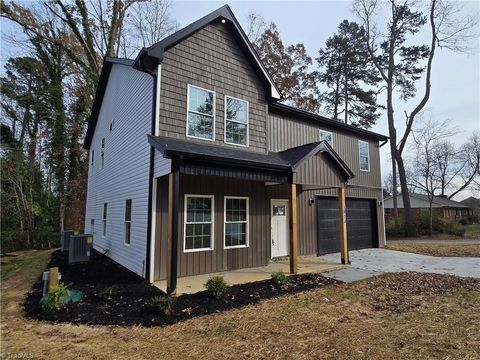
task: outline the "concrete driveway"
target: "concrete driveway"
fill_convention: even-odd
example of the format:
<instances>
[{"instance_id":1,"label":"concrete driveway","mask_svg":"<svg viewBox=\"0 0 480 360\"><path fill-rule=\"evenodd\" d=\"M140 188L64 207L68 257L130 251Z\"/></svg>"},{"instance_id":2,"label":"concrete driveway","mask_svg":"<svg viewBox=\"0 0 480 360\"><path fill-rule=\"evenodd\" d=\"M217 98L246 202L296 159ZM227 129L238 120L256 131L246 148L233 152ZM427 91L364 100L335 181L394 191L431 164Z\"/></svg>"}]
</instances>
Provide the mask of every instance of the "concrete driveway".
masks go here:
<instances>
[{"instance_id":1,"label":"concrete driveway","mask_svg":"<svg viewBox=\"0 0 480 360\"><path fill-rule=\"evenodd\" d=\"M480 278L480 258L476 257L435 257L391 250L377 248L373 249L367 249L350 251L350 256L351 266L347 268L323 273L325 276L348 282L360 280L376 275L384 273L410 271L433 273L448 274L465 277L473 277ZM338 261L340 253L323 255L318 258L324 261Z\"/></svg>"}]
</instances>

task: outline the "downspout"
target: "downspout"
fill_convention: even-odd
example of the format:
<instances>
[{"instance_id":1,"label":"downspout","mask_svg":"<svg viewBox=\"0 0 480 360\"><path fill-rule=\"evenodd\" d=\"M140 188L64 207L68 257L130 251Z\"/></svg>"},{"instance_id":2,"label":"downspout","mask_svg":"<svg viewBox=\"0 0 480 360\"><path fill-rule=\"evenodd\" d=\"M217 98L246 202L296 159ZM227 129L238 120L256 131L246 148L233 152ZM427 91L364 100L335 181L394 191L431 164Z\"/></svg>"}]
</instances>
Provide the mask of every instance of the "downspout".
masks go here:
<instances>
[{"instance_id":1,"label":"downspout","mask_svg":"<svg viewBox=\"0 0 480 360\"><path fill-rule=\"evenodd\" d=\"M152 202L153 196L153 190L155 150L153 146L150 147L149 182L147 220L147 231L146 254L145 278L150 282L153 282L153 275L154 263L153 259L155 251L155 241L152 241L152 235L155 235L152 228L155 221L155 215L152 210L153 206ZM157 73L151 71L147 71L153 78L155 84L153 88L152 109L151 134L155 135L158 130L156 124L159 105L159 102L157 98L159 84L159 71L161 71L161 65L159 64L157 69Z\"/></svg>"}]
</instances>

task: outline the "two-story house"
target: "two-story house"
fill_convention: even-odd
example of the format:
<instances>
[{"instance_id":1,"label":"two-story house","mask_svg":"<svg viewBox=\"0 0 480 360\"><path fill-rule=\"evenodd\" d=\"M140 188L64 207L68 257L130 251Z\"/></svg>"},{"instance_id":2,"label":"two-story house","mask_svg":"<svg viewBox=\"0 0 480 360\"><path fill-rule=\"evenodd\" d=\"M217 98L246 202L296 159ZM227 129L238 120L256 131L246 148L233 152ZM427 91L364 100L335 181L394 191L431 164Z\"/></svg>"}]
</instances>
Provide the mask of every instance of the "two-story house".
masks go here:
<instances>
[{"instance_id":1,"label":"two-story house","mask_svg":"<svg viewBox=\"0 0 480 360\"><path fill-rule=\"evenodd\" d=\"M124 266L151 281L166 279L172 292L179 277L266 265L273 258L290 256L291 272L295 270L298 255L313 255L339 251L348 239L348 249L356 249L381 246L385 243L379 149L387 137L282 104L280 93L229 7L224 6L139 53L135 60L109 58L105 59L84 145L89 151L89 174L85 232L94 234L94 247ZM343 248L342 261L348 261Z\"/></svg>"}]
</instances>

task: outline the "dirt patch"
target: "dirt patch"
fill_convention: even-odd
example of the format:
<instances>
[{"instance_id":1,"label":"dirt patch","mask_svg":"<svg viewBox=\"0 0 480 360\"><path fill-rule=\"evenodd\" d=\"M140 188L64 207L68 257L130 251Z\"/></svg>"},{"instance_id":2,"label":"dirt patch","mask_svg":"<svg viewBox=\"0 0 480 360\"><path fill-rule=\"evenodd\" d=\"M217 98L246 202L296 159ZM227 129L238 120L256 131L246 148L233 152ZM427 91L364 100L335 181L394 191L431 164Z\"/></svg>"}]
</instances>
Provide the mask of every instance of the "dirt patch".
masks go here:
<instances>
[{"instance_id":1,"label":"dirt patch","mask_svg":"<svg viewBox=\"0 0 480 360\"><path fill-rule=\"evenodd\" d=\"M442 257L480 257L480 244L465 244L467 245L459 244L441 244L401 243L395 244L390 244L386 246L387 249L415 253L423 255L435 256Z\"/></svg>"},{"instance_id":2,"label":"dirt patch","mask_svg":"<svg viewBox=\"0 0 480 360\"><path fill-rule=\"evenodd\" d=\"M184 295L175 298L173 313L169 315L154 313L148 309L148 304L153 296L164 294L159 289L149 284L135 274L127 270L106 257L96 252L90 262L68 265L66 253L56 251L52 256L49 266L58 266L62 275L62 282L66 284L72 289L83 291L86 296L78 303L69 305L56 312L46 312L41 309L39 302L41 295L42 283L39 279L35 284L32 291L28 294L24 307L26 314L32 318L57 322L68 322L76 324L101 325L124 325L157 326L170 325L184 320L246 306L257 303L262 300L305 291L338 283L338 281L330 279L318 274L309 274L290 276L287 285L274 285L270 280L237 285L230 287L227 296L223 299L218 300L213 298L205 291L196 294Z\"/></svg>"}]
</instances>

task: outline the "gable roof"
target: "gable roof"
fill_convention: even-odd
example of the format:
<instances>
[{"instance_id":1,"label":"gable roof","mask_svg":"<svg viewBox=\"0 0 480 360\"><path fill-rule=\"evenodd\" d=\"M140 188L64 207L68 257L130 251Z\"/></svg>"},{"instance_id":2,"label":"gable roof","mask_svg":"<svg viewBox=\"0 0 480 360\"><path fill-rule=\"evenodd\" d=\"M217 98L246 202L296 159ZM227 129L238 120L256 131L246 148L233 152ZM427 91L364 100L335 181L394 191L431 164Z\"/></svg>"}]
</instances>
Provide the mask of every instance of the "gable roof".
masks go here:
<instances>
[{"instance_id":1,"label":"gable roof","mask_svg":"<svg viewBox=\"0 0 480 360\"><path fill-rule=\"evenodd\" d=\"M167 157L184 157L197 160L210 161L218 163L248 166L279 171L294 171L299 167L307 160L320 152L328 154L338 168L347 179L353 178L354 174L336 152L324 141L316 142L285 150L281 152L271 152L267 154L231 148L219 148L214 145L202 144L195 142L167 137L147 135L149 143Z\"/></svg>"},{"instance_id":2,"label":"gable roof","mask_svg":"<svg viewBox=\"0 0 480 360\"><path fill-rule=\"evenodd\" d=\"M459 202L462 204L467 206L471 208L480 208L480 198L476 198L471 196Z\"/></svg>"},{"instance_id":3,"label":"gable roof","mask_svg":"<svg viewBox=\"0 0 480 360\"><path fill-rule=\"evenodd\" d=\"M390 138L384 135L367 130L351 125L345 123L341 121L335 120L316 114L281 103L273 103L269 105L269 110L291 115L309 120L320 123L326 127L336 129L343 130L350 133L354 133L363 137L379 141L386 141Z\"/></svg>"},{"instance_id":4,"label":"gable roof","mask_svg":"<svg viewBox=\"0 0 480 360\"><path fill-rule=\"evenodd\" d=\"M468 208L469 207L461 203L441 196L434 196L432 202L432 203L441 207L466 208ZM414 193L410 193L409 196L415 198L419 199L423 201L429 202L429 199L427 195L423 194ZM393 196L390 196L386 198L385 197L384 201L389 200L393 198ZM397 198L402 196L403 195L399 194L398 193Z\"/></svg>"},{"instance_id":5,"label":"gable roof","mask_svg":"<svg viewBox=\"0 0 480 360\"><path fill-rule=\"evenodd\" d=\"M156 65L163 61L164 52L201 29L214 22L223 22L231 30L234 37L237 41L251 64L265 84L268 90L267 92L271 100L275 101L281 99L281 93L263 64L253 46L228 5L225 5L185 27L148 48L142 49L135 60L133 67L150 72L156 71Z\"/></svg>"},{"instance_id":6,"label":"gable roof","mask_svg":"<svg viewBox=\"0 0 480 360\"><path fill-rule=\"evenodd\" d=\"M126 59L111 57L105 57L104 59L102 68L98 83L89 121L83 147L86 149L89 149L93 138L93 135L103 101L109 76L113 65L115 64L127 66L132 66L134 61L130 59Z\"/></svg>"}]
</instances>

